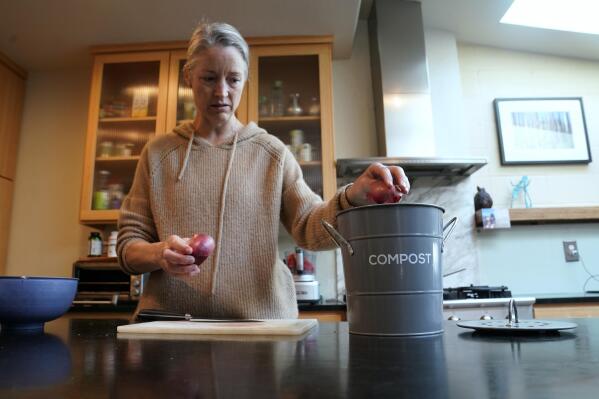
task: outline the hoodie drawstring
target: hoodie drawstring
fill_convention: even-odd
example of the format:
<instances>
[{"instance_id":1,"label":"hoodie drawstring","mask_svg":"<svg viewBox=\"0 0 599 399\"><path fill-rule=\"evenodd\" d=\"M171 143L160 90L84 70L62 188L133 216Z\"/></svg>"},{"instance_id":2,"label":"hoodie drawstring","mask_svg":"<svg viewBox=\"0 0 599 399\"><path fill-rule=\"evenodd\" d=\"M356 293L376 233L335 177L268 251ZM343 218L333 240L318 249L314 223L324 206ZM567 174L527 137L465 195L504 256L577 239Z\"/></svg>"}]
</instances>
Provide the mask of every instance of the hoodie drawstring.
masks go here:
<instances>
[{"instance_id":1,"label":"hoodie drawstring","mask_svg":"<svg viewBox=\"0 0 599 399\"><path fill-rule=\"evenodd\" d=\"M193 130L190 135L184 159L179 174L177 178L177 182L181 180L185 171L187 167L191 150L193 142L195 135L195 130Z\"/></svg>"},{"instance_id":2,"label":"hoodie drawstring","mask_svg":"<svg viewBox=\"0 0 599 399\"><path fill-rule=\"evenodd\" d=\"M216 245L211 280L211 294L214 295L215 291L217 274L219 265L219 261L221 250L221 244L223 229L224 217L224 213L226 206L226 196L229 178L235 154L239 131L237 131L234 138L233 145L225 175L221 192L218 227Z\"/></svg>"}]
</instances>

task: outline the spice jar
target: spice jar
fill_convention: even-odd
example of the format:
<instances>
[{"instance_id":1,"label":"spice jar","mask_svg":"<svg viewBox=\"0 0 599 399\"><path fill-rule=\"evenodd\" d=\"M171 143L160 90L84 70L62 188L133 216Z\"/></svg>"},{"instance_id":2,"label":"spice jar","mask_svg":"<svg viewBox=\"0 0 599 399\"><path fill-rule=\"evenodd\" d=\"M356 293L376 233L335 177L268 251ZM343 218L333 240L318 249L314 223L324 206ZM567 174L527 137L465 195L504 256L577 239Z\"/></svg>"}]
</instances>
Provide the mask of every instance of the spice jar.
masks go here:
<instances>
[{"instance_id":1,"label":"spice jar","mask_svg":"<svg viewBox=\"0 0 599 399\"><path fill-rule=\"evenodd\" d=\"M131 156L132 154L132 147L133 145L129 143L117 143L115 147L115 155L120 156Z\"/></svg>"},{"instance_id":2,"label":"spice jar","mask_svg":"<svg viewBox=\"0 0 599 399\"><path fill-rule=\"evenodd\" d=\"M123 185L121 184L111 184L108 191L109 193L109 205L110 209L120 209L121 205L124 198Z\"/></svg>"},{"instance_id":3,"label":"spice jar","mask_svg":"<svg viewBox=\"0 0 599 399\"><path fill-rule=\"evenodd\" d=\"M99 143L98 157L108 157L113 156L114 147L114 143L111 141L103 141Z\"/></svg>"}]
</instances>

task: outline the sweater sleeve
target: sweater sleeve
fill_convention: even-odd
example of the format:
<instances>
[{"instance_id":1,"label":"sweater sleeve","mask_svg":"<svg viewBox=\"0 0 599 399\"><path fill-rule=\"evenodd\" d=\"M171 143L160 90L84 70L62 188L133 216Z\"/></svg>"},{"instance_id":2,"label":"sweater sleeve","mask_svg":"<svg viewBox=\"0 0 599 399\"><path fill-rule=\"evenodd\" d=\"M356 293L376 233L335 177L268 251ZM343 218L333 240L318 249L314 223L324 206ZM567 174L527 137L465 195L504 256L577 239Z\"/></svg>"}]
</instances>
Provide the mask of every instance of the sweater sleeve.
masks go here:
<instances>
[{"instance_id":1,"label":"sweater sleeve","mask_svg":"<svg viewBox=\"0 0 599 399\"><path fill-rule=\"evenodd\" d=\"M286 148L283 163L283 180L281 210L281 221L298 245L309 250L319 250L334 249L336 245L322 226L321 222L322 218L336 227L336 212L352 207L347 198L345 192L349 185L341 187L329 201L323 202L321 198L311 190L303 178L301 168L290 151Z\"/></svg>"},{"instance_id":2,"label":"sweater sleeve","mask_svg":"<svg viewBox=\"0 0 599 399\"><path fill-rule=\"evenodd\" d=\"M147 242L155 242L159 241L150 204L150 187L151 181L147 147L142 152L141 156L136 169L132 186L121 207L118 224L119 233L117 243L117 253L119 264L124 271L131 274L138 273L126 263L125 254L128 246L134 242L140 240Z\"/></svg>"}]
</instances>

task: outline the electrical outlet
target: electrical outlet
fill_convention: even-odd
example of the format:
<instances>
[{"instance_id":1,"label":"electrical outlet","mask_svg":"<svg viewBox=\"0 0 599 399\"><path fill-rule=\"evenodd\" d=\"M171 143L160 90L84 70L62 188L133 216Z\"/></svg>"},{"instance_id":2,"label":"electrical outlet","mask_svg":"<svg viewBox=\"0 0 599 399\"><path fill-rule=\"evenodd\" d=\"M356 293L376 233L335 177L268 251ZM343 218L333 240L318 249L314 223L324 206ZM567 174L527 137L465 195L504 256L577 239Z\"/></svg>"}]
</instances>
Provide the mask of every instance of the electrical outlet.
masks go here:
<instances>
[{"instance_id":1,"label":"electrical outlet","mask_svg":"<svg viewBox=\"0 0 599 399\"><path fill-rule=\"evenodd\" d=\"M574 262L579 261L580 258L576 241L563 241L563 245L565 260L567 262Z\"/></svg>"}]
</instances>

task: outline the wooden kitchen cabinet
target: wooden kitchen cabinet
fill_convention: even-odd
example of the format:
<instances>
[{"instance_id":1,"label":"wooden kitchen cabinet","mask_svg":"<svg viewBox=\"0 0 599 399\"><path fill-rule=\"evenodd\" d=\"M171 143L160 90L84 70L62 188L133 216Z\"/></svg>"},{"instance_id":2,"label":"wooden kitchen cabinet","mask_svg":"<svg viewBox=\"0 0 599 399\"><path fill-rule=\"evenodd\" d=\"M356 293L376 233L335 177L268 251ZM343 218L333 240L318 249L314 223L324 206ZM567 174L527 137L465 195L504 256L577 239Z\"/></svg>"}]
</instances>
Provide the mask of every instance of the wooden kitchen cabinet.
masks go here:
<instances>
[{"instance_id":1,"label":"wooden kitchen cabinet","mask_svg":"<svg viewBox=\"0 0 599 399\"><path fill-rule=\"evenodd\" d=\"M0 53L0 175L8 179L14 180L15 176L17 149L18 145L25 89L26 72Z\"/></svg>"},{"instance_id":2,"label":"wooden kitchen cabinet","mask_svg":"<svg viewBox=\"0 0 599 399\"><path fill-rule=\"evenodd\" d=\"M313 191L325 199L330 199L336 191L336 180L334 156L334 141L332 121L332 37L298 37L281 39L269 38L250 40L251 52L247 107L249 120L257 121L258 125L279 138L287 144L298 160L302 170L304 178Z\"/></svg>"},{"instance_id":3,"label":"wooden kitchen cabinet","mask_svg":"<svg viewBox=\"0 0 599 399\"><path fill-rule=\"evenodd\" d=\"M6 260L12 205L13 190L16 168L18 143L19 139L27 73L0 52L0 274L4 274Z\"/></svg>"},{"instance_id":4,"label":"wooden kitchen cabinet","mask_svg":"<svg viewBox=\"0 0 599 399\"><path fill-rule=\"evenodd\" d=\"M13 182L10 180L0 176L0 275L5 274L6 259L11 216L11 209L13 193Z\"/></svg>"},{"instance_id":5,"label":"wooden kitchen cabinet","mask_svg":"<svg viewBox=\"0 0 599 399\"><path fill-rule=\"evenodd\" d=\"M81 198L80 220L85 223L115 223L118 218L120 204L131 187L135 169L144 145L157 134L165 132L168 79L169 52L164 51L156 52L140 52L128 54L96 54L94 60L88 116L88 124Z\"/></svg>"},{"instance_id":6,"label":"wooden kitchen cabinet","mask_svg":"<svg viewBox=\"0 0 599 399\"><path fill-rule=\"evenodd\" d=\"M561 304L534 304L534 314L536 319L573 318L599 317L599 303L565 303Z\"/></svg>"},{"instance_id":7,"label":"wooden kitchen cabinet","mask_svg":"<svg viewBox=\"0 0 599 399\"><path fill-rule=\"evenodd\" d=\"M80 214L80 221L85 224L115 224L118 218L118 209L123 196L129 191L141 149L153 136L171 131L177 124L194 119L195 113L191 89L184 84L182 69L186 59L186 42L171 42L133 45L98 46L93 48L94 62L91 87ZM253 121L291 146L291 130L302 130L296 137L298 159L307 182L316 193L327 199L332 197L336 189L332 120L332 37L317 37L249 38L250 62L249 78L236 115L244 124ZM283 108L282 115L260 112L261 99L271 100L271 89L275 81L282 81ZM287 112L291 94L298 94L301 110L292 115Z\"/></svg>"},{"instance_id":8,"label":"wooden kitchen cabinet","mask_svg":"<svg viewBox=\"0 0 599 399\"><path fill-rule=\"evenodd\" d=\"M311 318L316 319L320 322L334 322L347 321L346 314L345 310L333 310L329 311L319 310L315 310L313 311L300 311L298 318L303 319L309 319Z\"/></svg>"}]
</instances>

